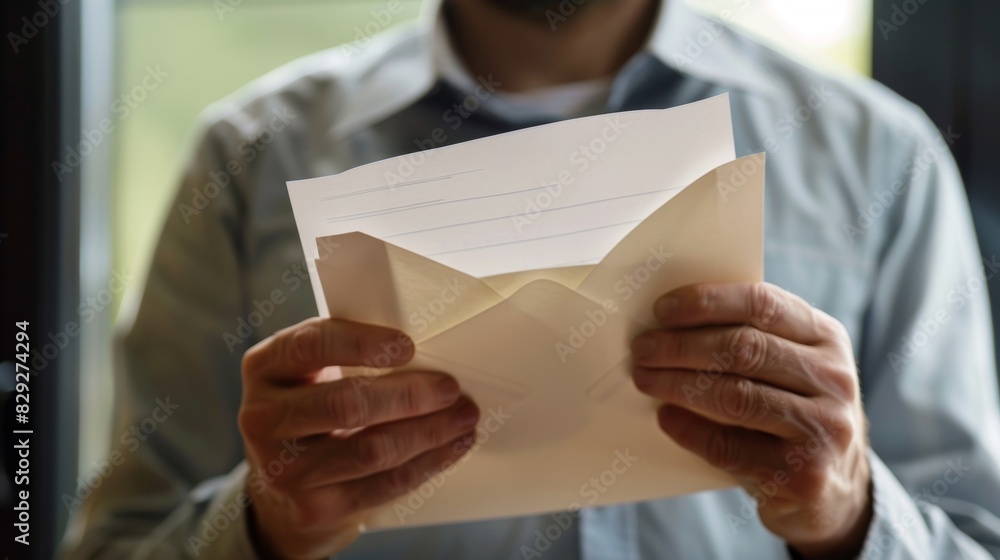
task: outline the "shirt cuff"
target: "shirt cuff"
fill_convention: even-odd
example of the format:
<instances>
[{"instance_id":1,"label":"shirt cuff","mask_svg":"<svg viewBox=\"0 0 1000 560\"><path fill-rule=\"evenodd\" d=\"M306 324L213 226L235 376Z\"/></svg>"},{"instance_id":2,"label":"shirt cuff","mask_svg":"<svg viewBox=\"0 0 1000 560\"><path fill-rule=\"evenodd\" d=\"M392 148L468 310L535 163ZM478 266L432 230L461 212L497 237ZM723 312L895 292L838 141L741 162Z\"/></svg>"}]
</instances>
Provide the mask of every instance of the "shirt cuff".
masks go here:
<instances>
[{"instance_id":1,"label":"shirt cuff","mask_svg":"<svg viewBox=\"0 0 1000 560\"><path fill-rule=\"evenodd\" d=\"M868 454L872 480L873 517L859 558L866 560L879 560L909 558L924 558L928 553L931 544L927 542L923 518L916 503L891 471L873 451L869 450Z\"/></svg>"},{"instance_id":2,"label":"shirt cuff","mask_svg":"<svg viewBox=\"0 0 1000 560\"><path fill-rule=\"evenodd\" d=\"M215 481L212 498L188 544L188 549L195 557L205 559L235 559L260 560L252 543L249 531L251 497L246 484L248 467L244 460L223 478Z\"/></svg>"}]
</instances>

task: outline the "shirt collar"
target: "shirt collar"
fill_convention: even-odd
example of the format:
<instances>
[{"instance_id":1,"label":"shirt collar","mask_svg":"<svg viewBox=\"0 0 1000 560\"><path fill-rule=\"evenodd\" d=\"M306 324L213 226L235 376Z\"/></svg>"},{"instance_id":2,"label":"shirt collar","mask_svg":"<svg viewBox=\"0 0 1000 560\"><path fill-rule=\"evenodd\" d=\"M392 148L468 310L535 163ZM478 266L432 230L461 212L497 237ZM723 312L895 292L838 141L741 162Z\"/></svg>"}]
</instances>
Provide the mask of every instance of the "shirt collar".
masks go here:
<instances>
[{"instance_id":1,"label":"shirt collar","mask_svg":"<svg viewBox=\"0 0 1000 560\"><path fill-rule=\"evenodd\" d=\"M751 93L774 94L775 90L760 67L760 59L754 56L752 51L761 47L736 33L721 21L697 12L683 0L664 0L645 50L657 57L662 63L676 71L726 88L741 90ZM719 16L724 22L734 18L738 7L724 9Z\"/></svg>"},{"instance_id":2,"label":"shirt collar","mask_svg":"<svg viewBox=\"0 0 1000 560\"><path fill-rule=\"evenodd\" d=\"M444 24L440 16L443 0L425 0L416 24L380 34L363 53L356 56L350 65L340 68L353 79L351 87L345 88L341 115L332 132L340 137L396 112L425 95L441 77L441 70L434 58L434 40L442 32L438 27ZM773 88L759 62L749 50L762 48L731 31L721 22L696 12L683 0L663 0L648 41L638 56L650 54L673 71L726 88L754 93L771 94ZM733 18L731 10L722 14L723 20Z\"/></svg>"}]
</instances>

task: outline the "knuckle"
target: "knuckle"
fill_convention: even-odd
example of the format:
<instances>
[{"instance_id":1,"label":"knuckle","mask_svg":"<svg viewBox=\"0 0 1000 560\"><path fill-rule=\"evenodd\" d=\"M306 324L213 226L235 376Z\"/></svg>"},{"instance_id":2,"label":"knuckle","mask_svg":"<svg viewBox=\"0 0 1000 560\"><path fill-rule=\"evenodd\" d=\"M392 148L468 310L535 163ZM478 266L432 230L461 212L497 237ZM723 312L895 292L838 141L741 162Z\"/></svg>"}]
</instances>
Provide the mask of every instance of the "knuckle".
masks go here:
<instances>
[{"instance_id":1,"label":"knuckle","mask_svg":"<svg viewBox=\"0 0 1000 560\"><path fill-rule=\"evenodd\" d=\"M756 386L751 380L740 376L728 376L720 385L720 389L717 394L719 412L730 419L739 421L749 419L754 413L756 397L758 393Z\"/></svg>"},{"instance_id":2,"label":"knuckle","mask_svg":"<svg viewBox=\"0 0 1000 560\"><path fill-rule=\"evenodd\" d=\"M740 468L740 459L738 451L731 436L724 430L717 429L712 431L707 440L707 450L705 459L713 466L724 471L732 471Z\"/></svg>"},{"instance_id":3,"label":"knuckle","mask_svg":"<svg viewBox=\"0 0 1000 560\"><path fill-rule=\"evenodd\" d=\"M240 408L237 419L238 427L245 440L252 441L257 439L261 436L273 432L275 416L270 406L254 405L245 405Z\"/></svg>"},{"instance_id":4,"label":"knuckle","mask_svg":"<svg viewBox=\"0 0 1000 560\"><path fill-rule=\"evenodd\" d=\"M265 365L268 358L268 350L269 340L265 340L257 343L245 352L241 360L241 372L245 383L253 379L253 374L259 370Z\"/></svg>"},{"instance_id":5,"label":"knuckle","mask_svg":"<svg viewBox=\"0 0 1000 560\"><path fill-rule=\"evenodd\" d=\"M846 326L842 322L831 317L832 328L834 329L837 338L841 341L845 342L849 344L851 339L850 333Z\"/></svg>"},{"instance_id":6,"label":"knuckle","mask_svg":"<svg viewBox=\"0 0 1000 560\"><path fill-rule=\"evenodd\" d=\"M855 369L853 367L839 366L827 366L823 376L832 388L833 394L849 400L853 402L855 398L860 392L859 380Z\"/></svg>"},{"instance_id":7,"label":"knuckle","mask_svg":"<svg viewBox=\"0 0 1000 560\"><path fill-rule=\"evenodd\" d=\"M318 362L322 363L323 353L323 333L318 323L314 321L303 324L290 335L282 338L282 344L281 353L286 363L298 365L310 365Z\"/></svg>"},{"instance_id":8,"label":"knuckle","mask_svg":"<svg viewBox=\"0 0 1000 560\"><path fill-rule=\"evenodd\" d=\"M731 333L729 348L737 371L752 374L757 373L764 365L766 353L766 338L763 332L751 326L742 326Z\"/></svg>"},{"instance_id":9,"label":"knuckle","mask_svg":"<svg viewBox=\"0 0 1000 560\"><path fill-rule=\"evenodd\" d=\"M819 310L812 308L814 327L816 331L822 339L833 342L841 342L850 340L850 335L845 325L835 318Z\"/></svg>"},{"instance_id":10,"label":"knuckle","mask_svg":"<svg viewBox=\"0 0 1000 560\"><path fill-rule=\"evenodd\" d=\"M333 426L341 428L350 428L361 427L365 425L370 412L370 392L367 387L357 385L350 383L339 383L331 385L326 402L328 416Z\"/></svg>"},{"instance_id":11,"label":"knuckle","mask_svg":"<svg viewBox=\"0 0 1000 560\"><path fill-rule=\"evenodd\" d=\"M382 471L392 466L398 453L398 444L392 436L384 432L374 431L367 435L363 435L357 438L356 458L360 466L367 471L372 472Z\"/></svg>"},{"instance_id":12,"label":"knuckle","mask_svg":"<svg viewBox=\"0 0 1000 560\"><path fill-rule=\"evenodd\" d=\"M854 424L852 411L849 407L841 405L842 406L826 407L821 408L819 423L819 434L815 435L822 441L820 442L831 441L841 446L848 444L854 439L855 428Z\"/></svg>"},{"instance_id":13,"label":"knuckle","mask_svg":"<svg viewBox=\"0 0 1000 560\"><path fill-rule=\"evenodd\" d=\"M754 326L763 330L780 320L783 306L783 302L782 298L777 291L771 286L765 283L757 283L750 286L749 292L750 314L751 322Z\"/></svg>"}]
</instances>

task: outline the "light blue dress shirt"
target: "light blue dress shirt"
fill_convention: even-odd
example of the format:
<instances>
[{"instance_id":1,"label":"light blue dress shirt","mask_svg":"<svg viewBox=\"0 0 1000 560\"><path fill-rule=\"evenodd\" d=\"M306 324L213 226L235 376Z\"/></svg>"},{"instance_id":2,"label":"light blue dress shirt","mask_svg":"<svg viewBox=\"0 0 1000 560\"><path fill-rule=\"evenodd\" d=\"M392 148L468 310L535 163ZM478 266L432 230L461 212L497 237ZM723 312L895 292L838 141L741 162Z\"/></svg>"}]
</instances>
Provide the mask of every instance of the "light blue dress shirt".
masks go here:
<instances>
[{"instance_id":1,"label":"light blue dress shirt","mask_svg":"<svg viewBox=\"0 0 1000 560\"><path fill-rule=\"evenodd\" d=\"M859 77L836 77L806 68L671 0L662 9L647 47L632 59L611 84L605 112L670 107L730 92L738 155L768 151L765 277L840 319L852 336L870 429L875 515L863 552L865 559L986 558L1000 554L1000 417L985 283L997 272L998 260L979 255L959 175L943 138L919 110L873 82ZM241 396L240 357L247 348L274 331L316 314L284 181L331 174L380 159L550 121L554 115L511 114L492 98L490 75L459 85L442 80L434 45L437 6L421 23L381 35L360 53L343 49L318 53L280 69L212 107L163 230L141 302L121 337L117 375L118 423L115 442L167 397L179 408L144 441L123 448L124 459L77 512L65 543L71 558L252 558L243 504L247 473L236 418ZM761 525L744 491L736 489L583 511L573 515L551 515L364 534L337 558L619 560L686 558L788 558L787 546Z\"/></svg>"}]
</instances>

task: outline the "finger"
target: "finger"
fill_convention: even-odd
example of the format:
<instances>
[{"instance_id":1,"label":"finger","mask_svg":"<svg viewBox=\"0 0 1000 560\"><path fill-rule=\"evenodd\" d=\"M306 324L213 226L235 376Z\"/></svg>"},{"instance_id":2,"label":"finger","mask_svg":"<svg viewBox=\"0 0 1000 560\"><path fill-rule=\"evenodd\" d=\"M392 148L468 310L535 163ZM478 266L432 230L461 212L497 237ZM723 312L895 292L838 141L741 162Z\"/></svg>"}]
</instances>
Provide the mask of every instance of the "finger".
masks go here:
<instances>
[{"instance_id":1,"label":"finger","mask_svg":"<svg viewBox=\"0 0 1000 560\"><path fill-rule=\"evenodd\" d=\"M362 511L382 505L415 489L432 477L441 472L448 476L462 458L474 445L476 440L474 432L470 432L443 445L420 455L400 466L374 475L337 486L343 488L343 503L349 509L345 512Z\"/></svg>"},{"instance_id":2,"label":"finger","mask_svg":"<svg viewBox=\"0 0 1000 560\"><path fill-rule=\"evenodd\" d=\"M816 361L826 360L819 349L798 344L747 325L735 326L695 328L676 330L657 330L646 332L635 339L632 346L633 358L636 365L647 368L669 368L705 371L710 374L725 372L735 373L804 395L816 395L825 390L813 374Z\"/></svg>"},{"instance_id":3,"label":"finger","mask_svg":"<svg viewBox=\"0 0 1000 560\"><path fill-rule=\"evenodd\" d=\"M670 328L685 328L712 325L726 325L747 324L780 337L804 344L817 344L831 337L838 328L835 319L815 308L799 297L774 285L765 283L704 283L685 286L666 294L657 301L654 307L654 314L663 326Z\"/></svg>"},{"instance_id":4,"label":"finger","mask_svg":"<svg viewBox=\"0 0 1000 560\"><path fill-rule=\"evenodd\" d=\"M711 377L706 374L687 370L653 370L636 367L632 375L638 390L668 404L683 408L717 423L761 431L790 440L800 439L807 434L808 426L801 420L812 405L808 399L734 374L721 374Z\"/></svg>"},{"instance_id":5,"label":"finger","mask_svg":"<svg viewBox=\"0 0 1000 560\"><path fill-rule=\"evenodd\" d=\"M247 382L263 380L279 384L290 384L302 381L326 366L355 366L388 367L404 365L413 357L413 343L406 334L389 328L335 319L312 318L277 332L248 350L243 359L243 372Z\"/></svg>"},{"instance_id":6,"label":"finger","mask_svg":"<svg viewBox=\"0 0 1000 560\"><path fill-rule=\"evenodd\" d=\"M268 406L281 408L277 425L270 426L276 438L298 437L364 427L428 414L451 406L459 399L461 392L457 381L448 374L431 372L396 372L377 376L350 377L331 382L298 386L282 392L282 404Z\"/></svg>"},{"instance_id":7,"label":"finger","mask_svg":"<svg viewBox=\"0 0 1000 560\"><path fill-rule=\"evenodd\" d=\"M712 466L736 476L759 480L767 479L782 463L786 447L783 441L775 436L747 429L719 424L683 408L667 405L660 408L658 419L660 428L679 445L702 458Z\"/></svg>"},{"instance_id":8,"label":"finger","mask_svg":"<svg viewBox=\"0 0 1000 560\"><path fill-rule=\"evenodd\" d=\"M356 480L319 487L295 495L294 502L294 518L290 520L301 531L307 533L321 532L328 535L332 527L343 526L345 522L354 523L361 519L365 511L385 503L406 493L440 472L449 470L470 448L475 441L474 433L467 433L436 448L426 452L395 468Z\"/></svg>"},{"instance_id":9,"label":"finger","mask_svg":"<svg viewBox=\"0 0 1000 560\"><path fill-rule=\"evenodd\" d=\"M345 439L328 438L320 445L313 448L317 450L311 457L311 470L303 477L303 484L307 489L365 477L397 467L426 452L441 446L461 436L474 428L479 418L479 409L469 398L464 397L447 409L425 416L375 426L356 433Z\"/></svg>"}]
</instances>

